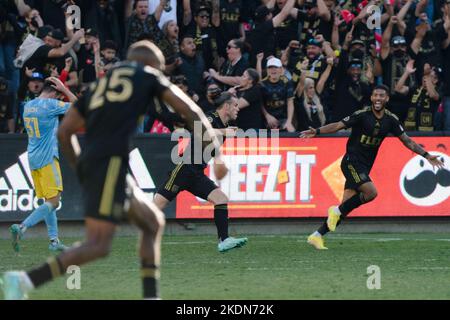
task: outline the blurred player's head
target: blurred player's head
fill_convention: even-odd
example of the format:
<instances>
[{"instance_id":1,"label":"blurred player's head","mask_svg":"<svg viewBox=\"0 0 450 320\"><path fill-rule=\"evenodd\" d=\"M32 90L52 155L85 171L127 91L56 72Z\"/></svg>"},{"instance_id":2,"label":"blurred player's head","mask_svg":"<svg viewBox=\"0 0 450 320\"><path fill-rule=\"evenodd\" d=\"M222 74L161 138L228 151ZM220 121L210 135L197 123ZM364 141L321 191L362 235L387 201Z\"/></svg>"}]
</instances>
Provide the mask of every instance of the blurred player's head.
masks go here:
<instances>
[{"instance_id":1,"label":"blurred player's head","mask_svg":"<svg viewBox=\"0 0 450 320\"><path fill-rule=\"evenodd\" d=\"M232 120L236 120L238 115L239 110L238 103L238 99L230 93L228 92L223 92L214 100L214 104L220 114L224 117L226 122L228 122Z\"/></svg>"},{"instance_id":2,"label":"blurred player's head","mask_svg":"<svg viewBox=\"0 0 450 320\"><path fill-rule=\"evenodd\" d=\"M127 56L127 61L134 61L144 65L150 66L163 72L165 68L165 59L163 54L159 48L153 43L147 40L143 40L135 43L131 45L128 51Z\"/></svg>"},{"instance_id":3,"label":"blurred player's head","mask_svg":"<svg viewBox=\"0 0 450 320\"><path fill-rule=\"evenodd\" d=\"M378 85L373 89L371 97L372 107L375 111L380 111L384 109L386 105L389 100L389 88L385 85Z\"/></svg>"}]
</instances>

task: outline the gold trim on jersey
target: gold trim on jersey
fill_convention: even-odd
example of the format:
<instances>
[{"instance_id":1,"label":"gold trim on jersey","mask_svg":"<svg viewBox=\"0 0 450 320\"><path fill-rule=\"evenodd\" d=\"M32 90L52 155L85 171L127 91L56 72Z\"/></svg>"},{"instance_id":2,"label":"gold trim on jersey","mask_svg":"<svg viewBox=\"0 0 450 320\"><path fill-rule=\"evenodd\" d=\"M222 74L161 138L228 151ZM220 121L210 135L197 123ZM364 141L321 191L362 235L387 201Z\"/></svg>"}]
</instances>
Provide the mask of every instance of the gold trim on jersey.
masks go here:
<instances>
[{"instance_id":1,"label":"gold trim on jersey","mask_svg":"<svg viewBox=\"0 0 450 320\"><path fill-rule=\"evenodd\" d=\"M172 172L169 180L165 186L165 189L169 191L170 191L173 185L175 179L178 173L183 165L183 163L179 163Z\"/></svg>"},{"instance_id":2,"label":"gold trim on jersey","mask_svg":"<svg viewBox=\"0 0 450 320\"><path fill-rule=\"evenodd\" d=\"M351 166L349 163L348 167L356 183L359 183L361 180L357 173L355 169L352 164Z\"/></svg>"}]
</instances>

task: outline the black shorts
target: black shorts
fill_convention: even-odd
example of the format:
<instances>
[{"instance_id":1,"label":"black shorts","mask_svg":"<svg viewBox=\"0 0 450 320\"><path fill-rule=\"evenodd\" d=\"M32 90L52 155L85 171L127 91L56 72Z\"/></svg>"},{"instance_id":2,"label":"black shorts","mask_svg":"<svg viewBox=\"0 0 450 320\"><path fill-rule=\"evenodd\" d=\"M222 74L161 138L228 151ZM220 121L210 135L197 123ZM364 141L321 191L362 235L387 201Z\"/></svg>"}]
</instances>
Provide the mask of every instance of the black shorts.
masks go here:
<instances>
[{"instance_id":1,"label":"black shorts","mask_svg":"<svg viewBox=\"0 0 450 320\"><path fill-rule=\"evenodd\" d=\"M78 173L83 191L83 196L85 207L85 215L92 218L110 221L114 223L118 223L126 219L127 206L129 206L128 202L130 191L126 184L126 177L128 165L127 159L119 156L111 156L113 157L96 160L91 162L84 161L78 165Z\"/></svg>"},{"instance_id":2,"label":"black shorts","mask_svg":"<svg viewBox=\"0 0 450 320\"><path fill-rule=\"evenodd\" d=\"M341 169L346 179L345 185L345 189L351 189L356 190L364 183L372 181L369 175L371 169L372 168L356 160L350 159L348 155L345 155L341 163Z\"/></svg>"},{"instance_id":3,"label":"black shorts","mask_svg":"<svg viewBox=\"0 0 450 320\"><path fill-rule=\"evenodd\" d=\"M204 170L202 166L189 164L180 163L169 173L169 177L163 185L159 189L157 193L163 196L168 200L171 201L182 191L187 191L200 198L207 200L209 194L218 187L215 183L204 174Z\"/></svg>"}]
</instances>

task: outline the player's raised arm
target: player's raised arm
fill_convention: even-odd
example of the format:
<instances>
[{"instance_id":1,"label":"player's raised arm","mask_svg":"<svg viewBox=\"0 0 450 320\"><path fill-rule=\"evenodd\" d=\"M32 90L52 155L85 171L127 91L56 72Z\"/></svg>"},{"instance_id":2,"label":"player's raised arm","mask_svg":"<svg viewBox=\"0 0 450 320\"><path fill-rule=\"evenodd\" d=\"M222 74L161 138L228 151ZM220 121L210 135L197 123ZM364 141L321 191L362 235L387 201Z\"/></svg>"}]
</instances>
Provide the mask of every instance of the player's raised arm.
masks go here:
<instances>
[{"instance_id":1,"label":"player's raised arm","mask_svg":"<svg viewBox=\"0 0 450 320\"><path fill-rule=\"evenodd\" d=\"M420 155L429 161L429 162L433 167L436 166L439 168L443 168L444 167L444 163L440 160L439 160L437 156L431 155L419 145L415 142L405 133L404 133L398 137L406 147L412 151Z\"/></svg>"},{"instance_id":2,"label":"player's raised arm","mask_svg":"<svg viewBox=\"0 0 450 320\"><path fill-rule=\"evenodd\" d=\"M307 130L301 132L300 137L303 138L311 138L319 135L320 134L329 134L337 132L342 129L346 128L345 124L341 121L337 122L334 122L318 128L313 128L311 127Z\"/></svg>"}]
</instances>

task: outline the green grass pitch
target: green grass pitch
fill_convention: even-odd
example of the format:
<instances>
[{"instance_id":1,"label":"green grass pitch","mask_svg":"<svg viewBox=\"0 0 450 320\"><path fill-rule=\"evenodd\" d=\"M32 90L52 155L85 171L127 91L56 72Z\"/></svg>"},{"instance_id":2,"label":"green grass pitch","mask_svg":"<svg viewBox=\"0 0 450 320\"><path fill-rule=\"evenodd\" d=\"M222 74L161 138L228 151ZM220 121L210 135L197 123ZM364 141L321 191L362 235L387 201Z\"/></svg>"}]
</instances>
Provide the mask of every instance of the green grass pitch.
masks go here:
<instances>
[{"instance_id":1,"label":"green grass pitch","mask_svg":"<svg viewBox=\"0 0 450 320\"><path fill-rule=\"evenodd\" d=\"M217 245L213 236L164 236L162 252L161 291L162 299L256 299L412 299L450 299L450 236L443 234L333 234L327 238L328 251L317 251L305 243L306 235L266 236L250 236L247 246L221 254L217 252ZM114 242L112 253L108 258L83 266L81 270L81 290L69 290L66 286L67 275L33 292L30 299L141 299L141 284L139 278L139 264L136 254L136 237L117 237ZM0 251L1 255L0 272L12 269L28 269L43 262L49 254L46 239L25 239L22 243L22 250L19 257L12 252L9 240L0 240ZM366 284L369 276L367 270L370 265L378 265L381 271L381 290L368 290ZM80 239L64 239L68 244Z\"/></svg>"}]
</instances>

